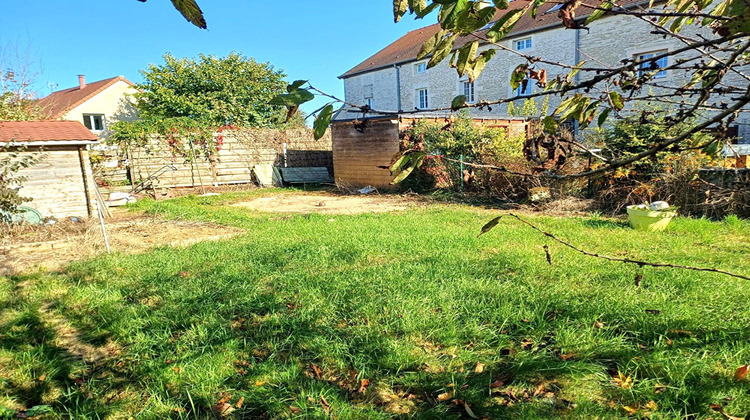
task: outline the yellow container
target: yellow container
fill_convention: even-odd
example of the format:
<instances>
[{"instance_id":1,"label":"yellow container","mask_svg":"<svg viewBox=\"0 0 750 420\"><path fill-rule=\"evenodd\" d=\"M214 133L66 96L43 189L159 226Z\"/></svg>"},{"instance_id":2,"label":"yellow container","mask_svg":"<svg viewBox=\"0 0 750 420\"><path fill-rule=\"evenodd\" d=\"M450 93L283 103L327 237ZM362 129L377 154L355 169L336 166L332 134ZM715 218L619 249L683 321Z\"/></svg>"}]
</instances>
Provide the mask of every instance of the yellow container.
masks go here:
<instances>
[{"instance_id":1,"label":"yellow container","mask_svg":"<svg viewBox=\"0 0 750 420\"><path fill-rule=\"evenodd\" d=\"M647 209L640 209L636 206L628 206L627 209L630 224L634 229L642 231L661 231L665 230L676 213L672 211L654 211Z\"/></svg>"}]
</instances>

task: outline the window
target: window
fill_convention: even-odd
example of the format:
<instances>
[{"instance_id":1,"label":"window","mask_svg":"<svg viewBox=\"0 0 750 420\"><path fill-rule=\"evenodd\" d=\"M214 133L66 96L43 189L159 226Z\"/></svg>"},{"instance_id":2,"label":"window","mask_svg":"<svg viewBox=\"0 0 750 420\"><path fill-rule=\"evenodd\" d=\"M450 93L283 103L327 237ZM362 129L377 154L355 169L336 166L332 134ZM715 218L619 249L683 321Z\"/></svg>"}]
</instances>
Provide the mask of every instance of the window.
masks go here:
<instances>
[{"instance_id":1,"label":"window","mask_svg":"<svg viewBox=\"0 0 750 420\"><path fill-rule=\"evenodd\" d=\"M518 51L528 50L532 48L532 39L530 38L525 39L513 41L514 49Z\"/></svg>"},{"instance_id":2,"label":"window","mask_svg":"<svg viewBox=\"0 0 750 420\"><path fill-rule=\"evenodd\" d=\"M364 88L364 94L365 104L371 108L369 109L374 109L374 102L373 85L365 85Z\"/></svg>"},{"instance_id":3,"label":"window","mask_svg":"<svg viewBox=\"0 0 750 420\"><path fill-rule=\"evenodd\" d=\"M469 103L474 103L476 102L474 82L467 81L463 81L465 82L462 82L462 88L463 94L466 98L466 102Z\"/></svg>"},{"instance_id":4,"label":"window","mask_svg":"<svg viewBox=\"0 0 750 420\"><path fill-rule=\"evenodd\" d=\"M416 73L426 73L427 69L427 62L420 62L422 63L418 63L415 65L416 71Z\"/></svg>"},{"instance_id":5,"label":"window","mask_svg":"<svg viewBox=\"0 0 750 420\"><path fill-rule=\"evenodd\" d=\"M528 78L524 80L526 88L524 90L524 83L521 83L518 87L514 92L516 96L527 96L533 93L532 87L533 85L533 81Z\"/></svg>"},{"instance_id":6,"label":"window","mask_svg":"<svg viewBox=\"0 0 750 420\"><path fill-rule=\"evenodd\" d=\"M417 92L417 108L421 109L425 109L429 108L428 93L427 89L418 89Z\"/></svg>"},{"instance_id":7,"label":"window","mask_svg":"<svg viewBox=\"0 0 750 420\"><path fill-rule=\"evenodd\" d=\"M94 131L102 131L105 129L104 116L103 114L83 114L83 122L87 129Z\"/></svg>"},{"instance_id":8,"label":"window","mask_svg":"<svg viewBox=\"0 0 750 420\"><path fill-rule=\"evenodd\" d=\"M653 71L659 69L664 68L668 66L668 57L662 57L655 61L648 61L642 64L639 70L639 76L641 77L645 74ZM637 61L647 60L652 57L660 55L667 51L659 51L655 52L640 54L636 56ZM661 70L654 74L652 78L667 78L667 70Z\"/></svg>"}]
</instances>

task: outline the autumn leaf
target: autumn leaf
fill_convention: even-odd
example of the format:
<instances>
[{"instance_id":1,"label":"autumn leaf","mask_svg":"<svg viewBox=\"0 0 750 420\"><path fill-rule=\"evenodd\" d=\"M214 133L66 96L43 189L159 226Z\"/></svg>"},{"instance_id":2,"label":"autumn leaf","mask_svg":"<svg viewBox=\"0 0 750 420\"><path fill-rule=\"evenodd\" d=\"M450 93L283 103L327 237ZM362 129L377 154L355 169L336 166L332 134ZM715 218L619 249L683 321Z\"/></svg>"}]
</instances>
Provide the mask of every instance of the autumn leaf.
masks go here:
<instances>
[{"instance_id":1,"label":"autumn leaf","mask_svg":"<svg viewBox=\"0 0 750 420\"><path fill-rule=\"evenodd\" d=\"M362 379L358 392L360 393L364 393L367 388L368 388L370 384L370 380L368 379Z\"/></svg>"},{"instance_id":2,"label":"autumn leaf","mask_svg":"<svg viewBox=\"0 0 750 420\"><path fill-rule=\"evenodd\" d=\"M736 381L741 381L746 378L746 377L748 373L748 365L743 365L738 368L735 372L734 377Z\"/></svg>"},{"instance_id":3,"label":"autumn leaf","mask_svg":"<svg viewBox=\"0 0 750 420\"><path fill-rule=\"evenodd\" d=\"M577 357L577 354L575 353L571 353L569 354L560 354L560 358L564 361L570 360L571 359Z\"/></svg>"},{"instance_id":4,"label":"autumn leaf","mask_svg":"<svg viewBox=\"0 0 750 420\"><path fill-rule=\"evenodd\" d=\"M496 380L490 384L490 388L499 388L504 386L505 384L506 383L502 380Z\"/></svg>"},{"instance_id":5,"label":"autumn leaf","mask_svg":"<svg viewBox=\"0 0 750 420\"><path fill-rule=\"evenodd\" d=\"M320 379L322 378L322 371L320 367L316 365L312 364L311 363L310 368L314 374L315 378Z\"/></svg>"},{"instance_id":6,"label":"autumn leaf","mask_svg":"<svg viewBox=\"0 0 750 420\"><path fill-rule=\"evenodd\" d=\"M444 402L449 400L453 397L453 393L451 392L448 392L440 394L436 398L438 402Z\"/></svg>"},{"instance_id":7,"label":"autumn leaf","mask_svg":"<svg viewBox=\"0 0 750 420\"><path fill-rule=\"evenodd\" d=\"M619 387L623 388L624 389L628 389L632 388L633 382L633 380L631 376L627 376L622 373L623 372L618 372L617 377L613 378L613 382Z\"/></svg>"},{"instance_id":8,"label":"autumn leaf","mask_svg":"<svg viewBox=\"0 0 750 420\"><path fill-rule=\"evenodd\" d=\"M478 361L475 367L474 372L478 374L484 372L485 365L483 363L479 362Z\"/></svg>"},{"instance_id":9,"label":"autumn leaf","mask_svg":"<svg viewBox=\"0 0 750 420\"><path fill-rule=\"evenodd\" d=\"M240 397L240 398L235 405L236 408L241 408L243 406L244 402L244 397Z\"/></svg>"}]
</instances>

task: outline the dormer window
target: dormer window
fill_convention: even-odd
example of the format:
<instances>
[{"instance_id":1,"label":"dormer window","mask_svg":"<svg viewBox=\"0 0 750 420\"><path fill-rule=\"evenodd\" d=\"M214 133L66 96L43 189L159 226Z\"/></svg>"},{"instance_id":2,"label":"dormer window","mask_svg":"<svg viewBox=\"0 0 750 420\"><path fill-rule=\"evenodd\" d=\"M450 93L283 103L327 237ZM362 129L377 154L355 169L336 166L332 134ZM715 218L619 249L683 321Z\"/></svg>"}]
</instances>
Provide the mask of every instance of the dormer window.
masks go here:
<instances>
[{"instance_id":1,"label":"dormer window","mask_svg":"<svg viewBox=\"0 0 750 420\"><path fill-rule=\"evenodd\" d=\"M92 131L101 131L105 130L105 119L103 114L83 114L83 123L86 127L88 129Z\"/></svg>"}]
</instances>

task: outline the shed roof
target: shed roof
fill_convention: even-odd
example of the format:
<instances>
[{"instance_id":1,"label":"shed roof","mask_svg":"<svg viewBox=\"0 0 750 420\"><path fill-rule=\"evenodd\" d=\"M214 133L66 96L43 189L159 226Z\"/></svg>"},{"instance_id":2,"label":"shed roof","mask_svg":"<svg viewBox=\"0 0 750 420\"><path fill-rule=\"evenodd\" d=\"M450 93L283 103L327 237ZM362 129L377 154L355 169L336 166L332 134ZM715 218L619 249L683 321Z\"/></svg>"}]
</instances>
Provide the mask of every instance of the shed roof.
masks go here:
<instances>
[{"instance_id":1,"label":"shed roof","mask_svg":"<svg viewBox=\"0 0 750 420\"><path fill-rule=\"evenodd\" d=\"M89 130L82 123L75 121L0 121L0 143L62 143L77 144L94 142L98 141L98 137Z\"/></svg>"},{"instance_id":2,"label":"shed roof","mask_svg":"<svg viewBox=\"0 0 750 420\"><path fill-rule=\"evenodd\" d=\"M38 105L48 113L50 119L56 119L60 118L73 109L87 101L119 81L122 81L134 87L134 84L126 79L122 76L115 77L87 84L82 89L79 86L54 92L38 101Z\"/></svg>"}]
</instances>

